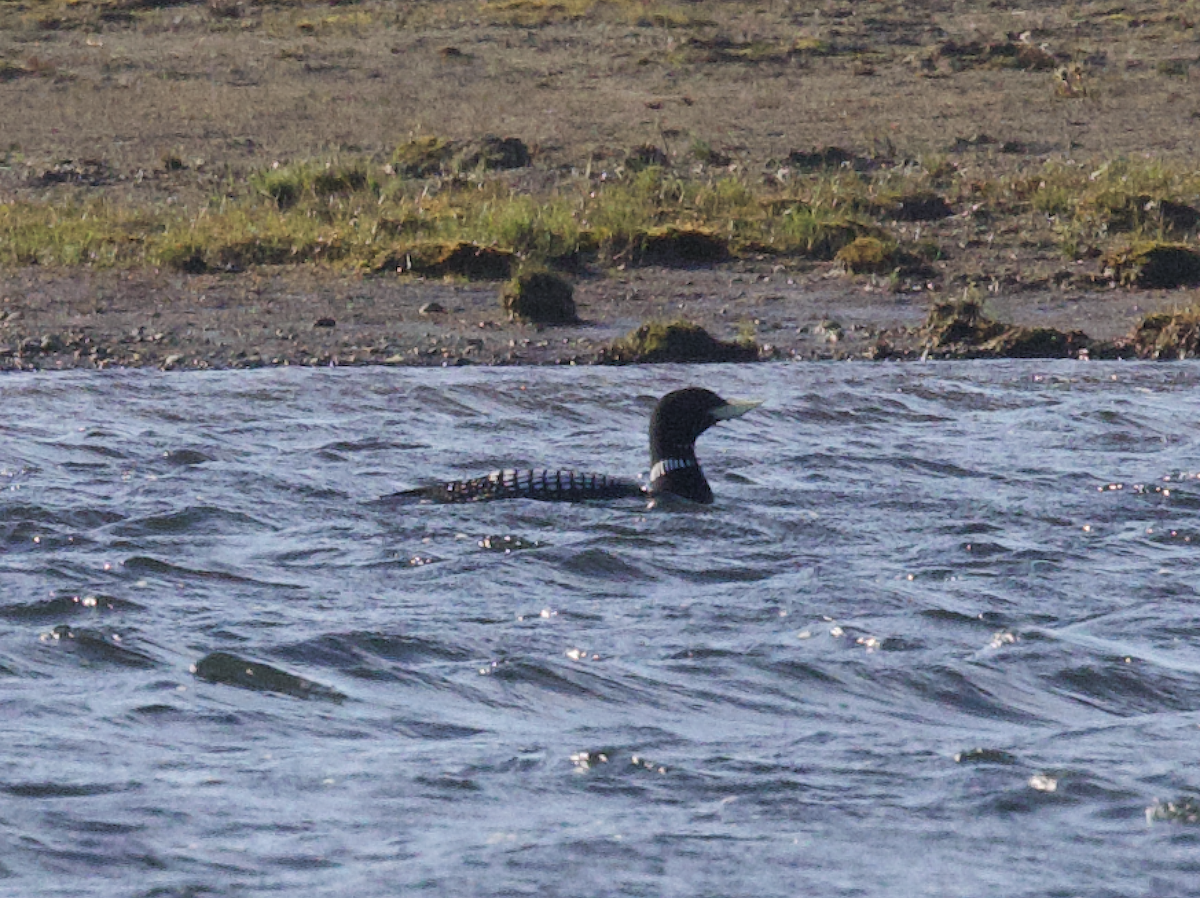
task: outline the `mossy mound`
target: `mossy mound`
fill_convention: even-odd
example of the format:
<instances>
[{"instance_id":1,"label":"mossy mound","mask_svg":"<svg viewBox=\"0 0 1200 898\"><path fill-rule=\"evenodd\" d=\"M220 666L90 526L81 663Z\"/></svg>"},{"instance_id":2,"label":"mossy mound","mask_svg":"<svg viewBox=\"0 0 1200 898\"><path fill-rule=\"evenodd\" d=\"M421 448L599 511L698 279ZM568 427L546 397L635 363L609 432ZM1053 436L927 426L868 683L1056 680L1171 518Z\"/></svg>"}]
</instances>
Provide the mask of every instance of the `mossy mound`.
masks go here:
<instances>
[{"instance_id":1,"label":"mossy mound","mask_svg":"<svg viewBox=\"0 0 1200 898\"><path fill-rule=\"evenodd\" d=\"M1105 272L1124 285L1147 289L1167 289L1200 284L1200 252L1184 244L1148 243L1110 254L1105 260Z\"/></svg>"},{"instance_id":2,"label":"mossy mound","mask_svg":"<svg viewBox=\"0 0 1200 898\"><path fill-rule=\"evenodd\" d=\"M394 171L400 175L412 178L425 178L480 169L491 171L505 170L524 167L530 165L531 155L526 144L518 138L487 135L476 140L459 142L433 137L418 138L401 145L394 151L391 162Z\"/></svg>"},{"instance_id":3,"label":"mossy mound","mask_svg":"<svg viewBox=\"0 0 1200 898\"><path fill-rule=\"evenodd\" d=\"M719 151L706 142L702 141L696 141L691 148L692 157L703 164L714 167L726 167L732 164L732 157L726 153Z\"/></svg>"},{"instance_id":4,"label":"mossy mound","mask_svg":"<svg viewBox=\"0 0 1200 898\"><path fill-rule=\"evenodd\" d=\"M0 82L5 82L12 81L25 76L36 76L38 73L36 68L27 65L17 64L5 59L0 58Z\"/></svg>"},{"instance_id":5,"label":"mossy mound","mask_svg":"<svg viewBox=\"0 0 1200 898\"><path fill-rule=\"evenodd\" d=\"M526 167L530 164L531 158L530 152L526 144L518 138L488 135L463 145L456 156L456 164L459 170L465 171L480 168L490 171L508 170Z\"/></svg>"},{"instance_id":6,"label":"mossy mound","mask_svg":"<svg viewBox=\"0 0 1200 898\"><path fill-rule=\"evenodd\" d=\"M987 316L979 302L970 298L956 301L936 303L930 308L923 330L932 348L941 348L960 344L978 346L995 338L1005 330L1004 325Z\"/></svg>"},{"instance_id":7,"label":"mossy mound","mask_svg":"<svg viewBox=\"0 0 1200 898\"><path fill-rule=\"evenodd\" d=\"M614 364L643 363L745 362L758 360L758 346L753 343L727 342L716 339L702 327L692 322L681 320L672 322L648 322L624 337L617 340L601 353L600 361Z\"/></svg>"},{"instance_id":8,"label":"mossy mound","mask_svg":"<svg viewBox=\"0 0 1200 898\"><path fill-rule=\"evenodd\" d=\"M1079 358L1081 350L1087 349L1091 342L1082 331L1063 332L1053 328L1012 326L1004 330L1001 334L979 346L979 354L986 357L1039 359L1052 358Z\"/></svg>"},{"instance_id":9,"label":"mossy mound","mask_svg":"<svg viewBox=\"0 0 1200 898\"><path fill-rule=\"evenodd\" d=\"M1136 328L1129 339L1139 357L1151 359L1170 358L1183 359L1200 355L1200 309L1193 308L1188 310L1172 313L1160 313L1147 316Z\"/></svg>"},{"instance_id":10,"label":"mossy mound","mask_svg":"<svg viewBox=\"0 0 1200 898\"><path fill-rule=\"evenodd\" d=\"M670 162L668 155L660 148L651 144L646 144L634 148L628 152L625 161L625 165L628 170L635 172L644 170L653 166L665 168L669 166Z\"/></svg>"},{"instance_id":11,"label":"mossy mound","mask_svg":"<svg viewBox=\"0 0 1200 898\"><path fill-rule=\"evenodd\" d=\"M1057 67L1059 62L1053 54L1039 46L1022 41L983 42L975 41L961 43L949 40L936 49L936 57L947 61L953 70L959 71L972 68L1008 68L1032 71L1048 71Z\"/></svg>"},{"instance_id":12,"label":"mossy mound","mask_svg":"<svg viewBox=\"0 0 1200 898\"><path fill-rule=\"evenodd\" d=\"M1160 228L1164 231L1177 234L1193 231L1200 225L1200 211L1189 205L1144 194L1134 195L1115 193L1103 193L1083 208L1084 213L1090 212L1105 223L1110 232L1119 232Z\"/></svg>"},{"instance_id":13,"label":"mossy mound","mask_svg":"<svg viewBox=\"0 0 1200 898\"><path fill-rule=\"evenodd\" d=\"M898 267L900 259L895 245L872 236L863 236L844 246L836 254L834 259L850 273L887 273Z\"/></svg>"},{"instance_id":14,"label":"mossy mound","mask_svg":"<svg viewBox=\"0 0 1200 898\"><path fill-rule=\"evenodd\" d=\"M205 253L204 247L193 243L186 242L169 245L163 248L159 255L159 261L164 266L186 274L198 275L208 272L209 268Z\"/></svg>"},{"instance_id":15,"label":"mossy mound","mask_svg":"<svg viewBox=\"0 0 1200 898\"><path fill-rule=\"evenodd\" d=\"M1146 208L1151 214L1165 229L1181 232L1192 231L1200 227L1200 210L1186 204L1163 199L1156 201L1152 200L1147 204Z\"/></svg>"},{"instance_id":16,"label":"mossy mound","mask_svg":"<svg viewBox=\"0 0 1200 898\"><path fill-rule=\"evenodd\" d=\"M931 192L920 192L895 198L892 202L884 205L879 211L883 216L898 221L914 222L939 220L954 215L953 210L942 196Z\"/></svg>"},{"instance_id":17,"label":"mossy mound","mask_svg":"<svg viewBox=\"0 0 1200 898\"><path fill-rule=\"evenodd\" d=\"M380 271L391 271L435 277L453 276L474 280L492 281L505 280L510 277L516 262L514 254L502 249L465 242L445 243L420 243L390 254L376 268Z\"/></svg>"},{"instance_id":18,"label":"mossy mound","mask_svg":"<svg viewBox=\"0 0 1200 898\"><path fill-rule=\"evenodd\" d=\"M536 271L521 275L505 284L500 293L501 305L510 317L540 324L563 324L578 321L572 286L564 279L547 271Z\"/></svg>"},{"instance_id":19,"label":"mossy mound","mask_svg":"<svg viewBox=\"0 0 1200 898\"><path fill-rule=\"evenodd\" d=\"M970 299L933 304L922 330L927 339L927 349L943 356L959 358L1075 358L1091 343L1086 335L1078 331L1064 332L1051 328L1036 327L1032 328L1003 324L987 315L978 301Z\"/></svg>"},{"instance_id":20,"label":"mossy mound","mask_svg":"<svg viewBox=\"0 0 1200 898\"><path fill-rule=\"evenodd\" d=\"M28 181L32 187L47 187L60 184L68 184L78 186L105 186L114 182L116 178L107 163L101 160L61 160Z\"/></svg>"},{"instance_id":21,"label":"mossy mound","mask_svg":"<svg viewBox=\"0 0 1200 898\"><path fill-rule=\"evenodd\" d=\"M880 230L850 219L816 222L811 230L790 246L785 245L787 249L809 258L828 261L835 259L839 252L863 236L874 236L871 232L884 233Z\"/></svg>"},{"instance_id":22,"label":"mossy mound","mask_svg":"<svg viewBox=\"0 0 1200 898\"><path fill-rule=\"evenodd\" d=\"M706 229L667 227L650 231L635 240L629 254L634 264L657 265L667 267L715 264L728 260L730 254L729 244L724 238Z\"/></svg>"},{"instance_id":23,"label":"mossy mound","mask_svg":"<svg viewBox=\"0 0 1200 898\"><path fill-rule=\"evenodd\" d=\"M418 178L429 177L439 174L452 158L455 152L455 147L450 141L435 137L421 137L400 145L394 152L391 163L396 173L408 177Z\"/></svg>"},{"instance_id":24,"label":"mossy mound","mask_svg":"<svg viewBox=\"0 0 1200 898\"><path fill-rule=\"evenodd\" d=\"M875 166L873 160L858 155L841 147L833 146L808 151L793 150L787 157L787 164L798 172L809 173L846 167L859 171L865 171Z\"/></svg>"}]
</instances>

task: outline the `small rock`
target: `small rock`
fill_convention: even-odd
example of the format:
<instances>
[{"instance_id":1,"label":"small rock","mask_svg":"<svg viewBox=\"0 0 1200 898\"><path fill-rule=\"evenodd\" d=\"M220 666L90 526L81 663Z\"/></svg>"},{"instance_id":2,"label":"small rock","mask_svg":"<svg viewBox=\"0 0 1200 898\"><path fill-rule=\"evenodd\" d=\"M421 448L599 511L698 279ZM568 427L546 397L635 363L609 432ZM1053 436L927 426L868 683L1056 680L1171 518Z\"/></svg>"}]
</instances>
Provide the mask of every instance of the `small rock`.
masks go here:
<instances>
[{"instance_id":1,"label":"small rock","mask_svg":"<svg viewBox=\"0 0 1200 898\"><path fill-rule=\"evenodd\" d=\"M163 370L172 370L178 366L182 361L184 357L180 354L171 354L164 359L162 365Z\"/></svg>"},{"instance_id":2,"label":"small rock","mask_svg":"<svg viewBox=\"0 0 1200 898\"><path fill-rule=\"evenodd\" d=\"M421 306L418 311L423 315L429 315L439 313L444 313L446 310L441 304L435 301L431 301Z\"/></svg>"},{"instance_id":3,"label":"small rock","mask_svg":"<svg viewBox=\"0 0 1200 898\"><path fill-rule=\"evenodd\" d=\"M336 327L336 320L331 317L323 317L316 320L313 327L322 328L332 328Z\"/></svg>"}]
</instances>

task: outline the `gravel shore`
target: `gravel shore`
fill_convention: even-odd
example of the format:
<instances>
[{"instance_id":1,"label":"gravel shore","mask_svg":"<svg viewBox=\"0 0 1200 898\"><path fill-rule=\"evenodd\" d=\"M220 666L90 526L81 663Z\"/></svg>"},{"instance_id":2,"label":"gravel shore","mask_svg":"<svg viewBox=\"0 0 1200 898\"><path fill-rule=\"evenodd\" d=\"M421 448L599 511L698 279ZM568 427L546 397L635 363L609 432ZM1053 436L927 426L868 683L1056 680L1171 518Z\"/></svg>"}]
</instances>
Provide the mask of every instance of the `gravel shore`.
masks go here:
<instances>
[{"instance_id":1,"label":"gravel shore","mask_svg":"<svg viewBox=\"0 0 1200 898\"><path fill-rule=\"evenodd\" d=\"M828 271L786 272L764 265L739 264L694 270L640 269L614 276L585 278L575 284L580 323L546 328L510 321L499 306L497 285L352 275L310 268L266 269L236 274L191 276L150 272L22 271L0 276L0 371L99 368L224 369L278 365L444 365L589 364L597 361L601 350L645 321L687 319L721 339L754 339L763 359L874 359L882 340L895 358L920 356L930 296L924 293L895 294L861 279L831 276ZM1084 330L1093 340L1113 340L1128 334L1146 314L1196 302L1189 291L1071 290L1034 289L986 298L992 316L1020 326Z\"/></svg>"}]
</instances>

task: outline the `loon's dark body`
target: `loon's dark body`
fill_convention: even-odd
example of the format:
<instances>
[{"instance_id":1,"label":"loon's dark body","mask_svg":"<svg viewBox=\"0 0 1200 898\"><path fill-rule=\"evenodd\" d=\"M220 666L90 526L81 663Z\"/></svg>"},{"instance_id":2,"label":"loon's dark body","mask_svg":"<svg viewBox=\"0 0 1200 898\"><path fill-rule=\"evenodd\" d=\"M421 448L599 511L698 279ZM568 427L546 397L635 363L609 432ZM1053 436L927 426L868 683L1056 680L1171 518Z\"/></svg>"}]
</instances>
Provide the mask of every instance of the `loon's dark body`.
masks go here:
<instances>
[{"instance_id":1,"label":"loon's dark body","mask_svg":"<svg viewBox=\"0 0 1200 898\"><path fill-rule=\"evenodd\" d=\"M671 392L660 400L652 415L649 428L651 469L649 485L644 486L634 480L567 470L506 470L471 479L455 481L403 491L387 498L407 498L452 503L518 498L548 501L585 501L669 494L703 504L712 503L713 495L696 458L694 444L699 435L719 421L737 417L757 406L758 402L728 402L711 392L696 387Z\"/></svg>"}]
</instances>

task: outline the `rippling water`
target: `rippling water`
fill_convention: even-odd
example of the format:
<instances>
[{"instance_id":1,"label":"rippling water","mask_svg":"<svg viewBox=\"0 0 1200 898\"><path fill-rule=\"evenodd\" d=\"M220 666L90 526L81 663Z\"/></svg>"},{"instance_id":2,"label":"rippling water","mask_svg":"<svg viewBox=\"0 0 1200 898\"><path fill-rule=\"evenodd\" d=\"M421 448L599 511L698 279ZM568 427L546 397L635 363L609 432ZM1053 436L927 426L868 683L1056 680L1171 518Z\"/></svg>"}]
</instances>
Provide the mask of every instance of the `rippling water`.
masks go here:
<instances>
[{"instance_id":1,"label":"rippling water","mask_svg":"<svg viewBox=\"0 0 1200 898\"><path fill-rule=\"evenodd\" d=\"M227 373L10 375L0 379L4 439L0 449L0 893L16 895L600 895L659 896L930 895L1182 895L1194 892L1200 807L1200 660L1195 556L1200 536L1200 368L1193 365L970 363L520 370L281 370ZM571 506L522 502L390 508L376 497L435 479L529 463L631 475L646 468L646 419L657 395L689 383L767 402L752 415L709 431L698 446L718 500L711 508L648 511L637 502Z\"/></svg>"}]
</instances>

